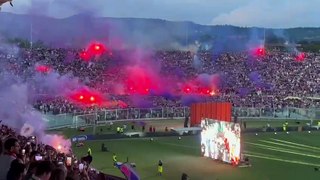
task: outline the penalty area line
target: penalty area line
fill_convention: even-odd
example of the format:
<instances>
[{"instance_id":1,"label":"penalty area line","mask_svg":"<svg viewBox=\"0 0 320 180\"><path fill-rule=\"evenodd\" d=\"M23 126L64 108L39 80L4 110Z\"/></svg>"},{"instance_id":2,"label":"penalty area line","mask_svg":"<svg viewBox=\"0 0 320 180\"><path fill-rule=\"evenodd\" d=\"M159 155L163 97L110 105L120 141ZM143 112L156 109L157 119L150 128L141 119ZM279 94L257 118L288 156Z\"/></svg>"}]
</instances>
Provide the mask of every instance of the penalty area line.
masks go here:
<instances>
[{"instance_id":1,"label":"penalty area line","mask_svg":"<svg viewBox=\"0 0 320 180\"><path fill-rule=\"evenodd\" d=\"M320 150L320 148L318 147L316 147L308 145L296 143L289 141L279 139L271 138L269 139L271 139L275 141L276 141L280 142L294 145L302 147L316 149L316 150Z\"/></svg>"},{"instance_id":2,"label":"penalty area line","mask_svg":"<svg viewBox=\"0 0 320 180\"><path fill-rule=\"evenodd\" d=\"M276 151L280 152L293 154L303 156L311 157L320 159L320 156L312 154L309 154L301 153L297 151L292 151L287 149L276 147L266 145L257 143L254 143L244 142L250 145L252 145L262 149L268 149L266 150Z\"/></svg>"},{"instance_id":3,"label":"penalty area line","mask_svg":"<svg viewBox=\"0 0 320 180\"><path fill-rule=\"evenodd\" d=\"M283 143L275 142L264 140L260 140L258 141L262 142L275 145L282 146L282 148L284 147L300 150L313 152L311 153L317 153L320 151L306 147L303 147L292 145L287 144Z\"/></svg>"},{"instance_id":4,"label":"penalty area line","mask_svg":"<svg viewBox=\"0 0 320 180\"><path fill-rule=\"evenodd\" d=\"M284 162L288 163L297 164L311 166L319 167L320 165L320 164L316 164L310 163L299 161L291 160L276 158L272 157L264 156L249 154L245 154L246 156L253 157L257 158L270 160Z\"/></svg>"}]
</instances>

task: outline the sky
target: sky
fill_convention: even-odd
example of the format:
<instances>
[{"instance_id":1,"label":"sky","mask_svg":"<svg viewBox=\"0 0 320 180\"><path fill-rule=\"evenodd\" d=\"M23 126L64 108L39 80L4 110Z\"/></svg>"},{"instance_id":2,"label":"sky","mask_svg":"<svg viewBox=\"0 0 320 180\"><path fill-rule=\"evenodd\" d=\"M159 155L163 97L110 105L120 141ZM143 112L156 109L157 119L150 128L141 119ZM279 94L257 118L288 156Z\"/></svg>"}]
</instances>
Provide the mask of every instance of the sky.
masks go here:
<instances>
[{"instance_id":1,"label":"sky","mask_svg":"<svg viewBox=\"0 0 320 180\"><path fill-rule=\"evenodd\" d=\"M226 25L267 27L276 28L301 27L320 27L320 12L318 9L320 6L320 0L13 0L14 5L13 9L8 3L3 5L2 11L23 14L31 14L44 15L59 18L63 18L82 13L89 13L95 16L104 17L122 17L151 18L162 19L176 21L191 21L199 24L210 25Z\"/></svg>"}]
</instances>

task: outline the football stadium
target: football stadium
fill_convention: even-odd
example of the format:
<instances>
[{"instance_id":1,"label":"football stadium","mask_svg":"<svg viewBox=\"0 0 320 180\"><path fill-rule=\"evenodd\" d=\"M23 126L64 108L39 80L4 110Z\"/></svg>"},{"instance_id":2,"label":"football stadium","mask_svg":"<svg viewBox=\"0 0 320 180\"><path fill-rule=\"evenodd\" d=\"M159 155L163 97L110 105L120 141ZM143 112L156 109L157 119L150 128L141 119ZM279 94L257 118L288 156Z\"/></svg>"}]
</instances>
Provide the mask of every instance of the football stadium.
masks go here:
<instances>
[{"instance_id":1,"label":"football stadium","mask_svg":"<svg viewBox=\"0 0 320 180\"><path fill-rule=\"evenodd\" d=\"M265 2L244 0L239 2L219 1L211 2L203 0L196 1L135 1L125 0L121 2L96 0L80 3L74 0L66 2L57 0L27 0L23 2L16 0L0 0L0 180L181 180L320 180L320 32L319 23L314 17L320 4L315 1L306 4L293 0L286 0L280 5L271 0Z\"/></svg>"}]
</instances>

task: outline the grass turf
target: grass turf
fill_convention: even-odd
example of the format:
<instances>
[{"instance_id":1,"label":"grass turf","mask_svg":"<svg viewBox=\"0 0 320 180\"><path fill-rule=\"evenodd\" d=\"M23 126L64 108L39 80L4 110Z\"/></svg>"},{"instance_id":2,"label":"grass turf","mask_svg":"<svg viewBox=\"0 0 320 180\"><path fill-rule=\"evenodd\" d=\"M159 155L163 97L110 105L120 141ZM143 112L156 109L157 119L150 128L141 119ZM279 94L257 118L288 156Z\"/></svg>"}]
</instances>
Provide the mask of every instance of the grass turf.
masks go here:
<instances>
[{"instance_id":1,"label":"grass turf","mask_svg":"<svg viewBox=\"0 0 320 180\"><path fill-rule=\"evenodd\" d=\"M93 167L94 167L108 174L122 176L121 172L112 165L112 152L116 153L119 161L126 161L128 156L130 162L134 162L138 165L136 169L142 179L151 180L165 179L166 180L180 179L182 172L187 173L191 179L200 180L207 180L252 179L266 180L275 179L311 179L320 179L320 172L315 172L313 167L320 167L320 132L292 132L289 134L279 132L276 134L272 133L244 134L242 138L244 153L248 155L253 166L249 168L238 168L209 159L200 156L200 136L192 136L184 137L180 140L176 137L165 137L155 138L151 142L149 138L94 141L86 142L84 148L73 147L73 150L78 157L85 156L89 146L93 153ZM150 126L155 126L158 131L163 131L166 126L169 128L173 127L177 128L182 126L184 120L162 120L160 121L146 121L146 132ZM284 120L266 120L251 120L247 121L247 127L252 128L262 128L268 123L273 127L281 127ZM114 133L116 127L126 124L130 130L131 123L122 122L115 123L111 129L106 126L97 127L97 132L101 134L110 133ZM61 132L68 137L81 134L88 134L92 133L92 128L87 128L85 132L80 132L74 129L65 129ZM162 177L157 176L157 162L161 159L164 163L164 173ZM100 152L102 142L106 145L111 152ZM298 125L293 121L289 121L289 127ZM135 131L141 131L141 126L136 124ZM300 121L304 124L309 121Z\"/></svg>"},{"instance_id":2,"label":"grass turf","mask_svg":"<svg viewBox=\"0 0 320 180\"><path fill-rule=\"evenodd\" d=\"M127 156L130 162L135 162L137 165L137 171L140 175L142 179L150 180L165 179L179 179L183 172L187 173L191 179L202 180L254 179L264 180L275 179L289 179L293 180L297 179L320 179L320 172L315 172L313 167L320 167L320 149L319 132L314 132L310 133L304 132L291 132L290 134L280 133L276 135L272 133L250 134L245 134L242 138L244 145L244 152L248 155L253 166L249 168L238 168L202 157L200 157L200 141L199 136L192 136L184 137L180 140L176 137L168 137L154 138L154 142L147 139L132 139L110 140L86 142L85 147L78 148L74 146L73 150L78 156L85 155L88 147L92 149L94 159L93 164L94 167L109 174L118 175L123 175L112 164L112 152L116 153L118 157L118 161L126 161ZM157 163L159 159L164 160L164 173L162 177L157 176ZM100 148L103 141L111 152L101 152Z\"/></svg>"}]
</instances>

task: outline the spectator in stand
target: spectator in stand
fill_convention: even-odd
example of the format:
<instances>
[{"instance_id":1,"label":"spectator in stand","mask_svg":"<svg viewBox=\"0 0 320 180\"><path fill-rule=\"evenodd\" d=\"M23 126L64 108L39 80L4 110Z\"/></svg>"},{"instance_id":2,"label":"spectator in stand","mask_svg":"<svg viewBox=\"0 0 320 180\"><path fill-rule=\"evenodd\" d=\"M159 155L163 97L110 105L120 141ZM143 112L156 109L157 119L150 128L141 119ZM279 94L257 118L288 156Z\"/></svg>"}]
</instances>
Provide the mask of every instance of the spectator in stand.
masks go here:
<instances>
[{"instance_id":1,"label":"spectator in stand","mask_svg":"<svg viewBox=\"0 0 320 180\"><path fill-rule=\"evenodd\" d=\"M0 156L3 152L3 146L2 139L0 139Z\"/></svg>"},{"instance_id":2,"label":"spectator in stand","mask_svg":"<svg viewBox=\"0 0 320 180\"><path fill-rule=\"evenodd\" d=\"M229 101L238 106L260 107L264 106L280 108L285 106L306 107L320 107L320 102L315 102L305 97L320 94L319 84L320 80L317 76L320 65L320 53L306 53L304 62L297 62L296 57L297 53L283 52L276 50L268 51L264 57L254 57L246 52L229 52L218 55L214 55L207 51L196 52L172 50L174 51L159 51L154 54L154 58L161 62L161 74L169 77L174 77L178 75L187 81L195 78L200 74L204 73L213 74L219 74L224 80L223 84L218 91L219 96L207 97L211 100L222 101ZM8 54L0 53L0 58L7 60L7 69L21 76L30 76L33 72L28 72L25 70L37 64L42 64L46 65L62 74L71 73L78 77L86 84L101 91L111 94L114 93L108 87L112 87L116 84L126 79L127 75L119 70L123 64L119 64L118 68L113 67L111 69L108 63L118 61L116 52L113 57L107 56L101 56L99 61L87 63L82 61L78 53L82 50L72 49L66 49L39 48L35 49L22 49L18 56L14 54ZM80 111L88 113L92 112L93 108L81 109L76 107L71 103L62 98L55 98L57 99L45 100L35 103L35 107L44 113L72 113ZM181 99L168 99L161 97L147 95L143 98L150 101L155 107L172 107L182 106ZM134 107L128 95L120 95L116 94L112 96L117 100L122 100L130 107ZM288 96L296 96L304 98L300 101L284 101L283 99ZM202 64L201 68L194 67L194 60L196 57ZM18 61L19 56L23 58L23 62ZM111 116L108 118L115 118L115 116ZM134 117L134 113L129 117Z\"/></svg>"},{"instance_id":3,"label":"spectator in stand","mask_svg":"<svg viewBox=\"0 0 320 180\"><path fill-rule=\"evenodd\" d=\"M214 55L207 51L194 53L190 51L174 51L159 51L154 54L154 59L161 63L160 73L162 77L172 78L179 77L182 84L195 79L201 74L218 74L221 78L221 83L215 95L205 97L205 101L223 101L232 102L235 107L258 107L263 109L259 112L253 112L252 118L261 113L268 113L272 115L274 111L281 110L289 106L305 108L311 107L315 108L320 107L320 100L312 97L320 94L319 82L320 53L307 53L304 62L297 62L295 53L275 51L270 51L263 57L253 57L246 52L236 52ZM81 108L61 97L46 99L46 92L38 92L45 97L34 103L34 107L45 114L54 114L69 113L73 115L95 113L107 120L111 120L127 118L131 119L140 118L160 118L161 114L166 118L178 115L184 117L186 112L179 108L184 105L180 97L170 98L148 94L140 97L146 102L150 102L150 106L159 107L160 111L147 112L136 110L137 106L126 92L120 95L116 93L110 88L126 80L128 75L123 70L123 64L117 59L102 55L98 61L84 62L79 56L80 49L44 48L21 49L18 55L0 52L0 58L5 69L24 79L30 78L34 73L34 67L38 64L47 66L63 75L70 73L77 77L83 83L104 93L110 94L113 100L124 103L116 103L112 107L104 108L97 108L93 106ZM12 161L22 159L28 168L28 174L26 178L30 179L37 174L40 161L35 160L36 155L42 156L46 160L57 162L61 155L53 147L49 151L44 145L35 143L28 144L28 137L18 136L14 130L7 126L1 124L0 131L0 143L4 145L0 152L5 153L0 156L0 180L5 179ZM81 178L95 177L96 173L88 169L81 172ZM104 111L111 108L122 108L128 106L128 110L109 112ZM77 179L80 173L76 169L69 169L68 174L74 174ZM201 67L194 67L194 58L201 62ZM239 115L249 115L248 111L240 110ZM25 153L19 154L20 149L19 145L25 149ZM94 118L86 117L86 121L90 123ZM284 99L289 96L299 97L292 99ZM141 131L146 131L144 124ZM109 65L116 62L117 66ZM152 126L148 132L152 132ZM15 137L18 139L9 138L7 137ZM80 163L75 163L76 167Z\"/></svg>"},{"instance_id":4,"label":"spectator in stand","mask_svg":"<svg viewBox=\"0 0 320 180\"><path fill-rule=\"evenodd\" d=\"M33 161L35 162L30 162L29 165L27 173L25 177L27 177L24 179L29 180L32 176L32 175L36 173L36 167L37 167L39 162L37 161Z\"/></svg>"},{"instance_id":5,"label":"spectator in stand","mask_svg":"<svg viewBox=\"0 0 320 180\"><path fill-rule=\"evenodd\" d=\"M54 168L51 162L49 161L41 161L37 164L36 169L36 171L29 180L49 180L51 176L51 174Z\"/></svg>"},{"instance_id":6,"label":"spectator in stand","mask_svg":"<svg viewBox=\"0 0 320 180\"><path fill-rule=\"evenodd\" d=\"M65 180L67 176L66 172L61 168L55 168L52 172L50 179L51 180Z\"/></svg>"},{"instance_id":7,"label":"spectator in stand","mask_svg":"<svg viewBox=\"0 0 320 180\"><path fill-rule=\"evenodd\" d=\"M4 139L4 153L0 157L0 165L1 167L0 172L2 176L0 180L6 180L8 175L8 179L13 179L35 180L33 179L47 180L49 176L49 169L61 169L66 173L63 173L58 170L56 170L59 176L58 177L52 174L54 179L68 179L60 177L64 176L70 172L74 172L73 180L77 179L96 180L98 175L96 170L90 168L87 164L80 174L78 168L80 163L70 151L69 154L60 153L52 147L41 143L37 144L33 137L28 138L23 136L18 135L14 130L9 127L5 125L0 125L0 139ZM62 163L66 160L66 157L71 157L72 163L66 167L66 164ZM53 162L57 163L57 167L49 167L47 162ZM27 174L25 176L23 170L26 170ZM23 148L20 155L20 146ZM100 172L101 176L106 176L106 175Z\"/></svg>"},{"instance_id":8,"label":"spectator in stand","mask_svg":"<svg viewBox=\"0 0 320 180\"><path fill-rule=\"evenodd\" d=\"M17 159L16 159L12 161L10 168L7 174L7 180L22 180L25 174L26 168L27 167L23 164Z\"/></svg>"},{"instance_id":9,"label":"spectator in stand","mask_svg":"<svg viewBox=\"0 0 320 180\"><path fill-rule=\"evenodd\" d=\"M20 146L18 140L15 138L9 138L5 141L4 145L4 149L5 151L0 157L0 179L6 179L7 173L9 171L11 164L13 160L17 159L17 155L18 155L20 150Z\"/></svg>"},{"instance_id":10,"label":"spectator in stand","mask_svg":"<svg viewBox=\"0 0 320 180\"><path fill-rule=\"evenodd\" d=\"M90 155L92 154L88 152L88 155L82 158L82 160L88 164L89 165L90 165L93 159L94 158Z\"/></svg>"}]
</instances>

